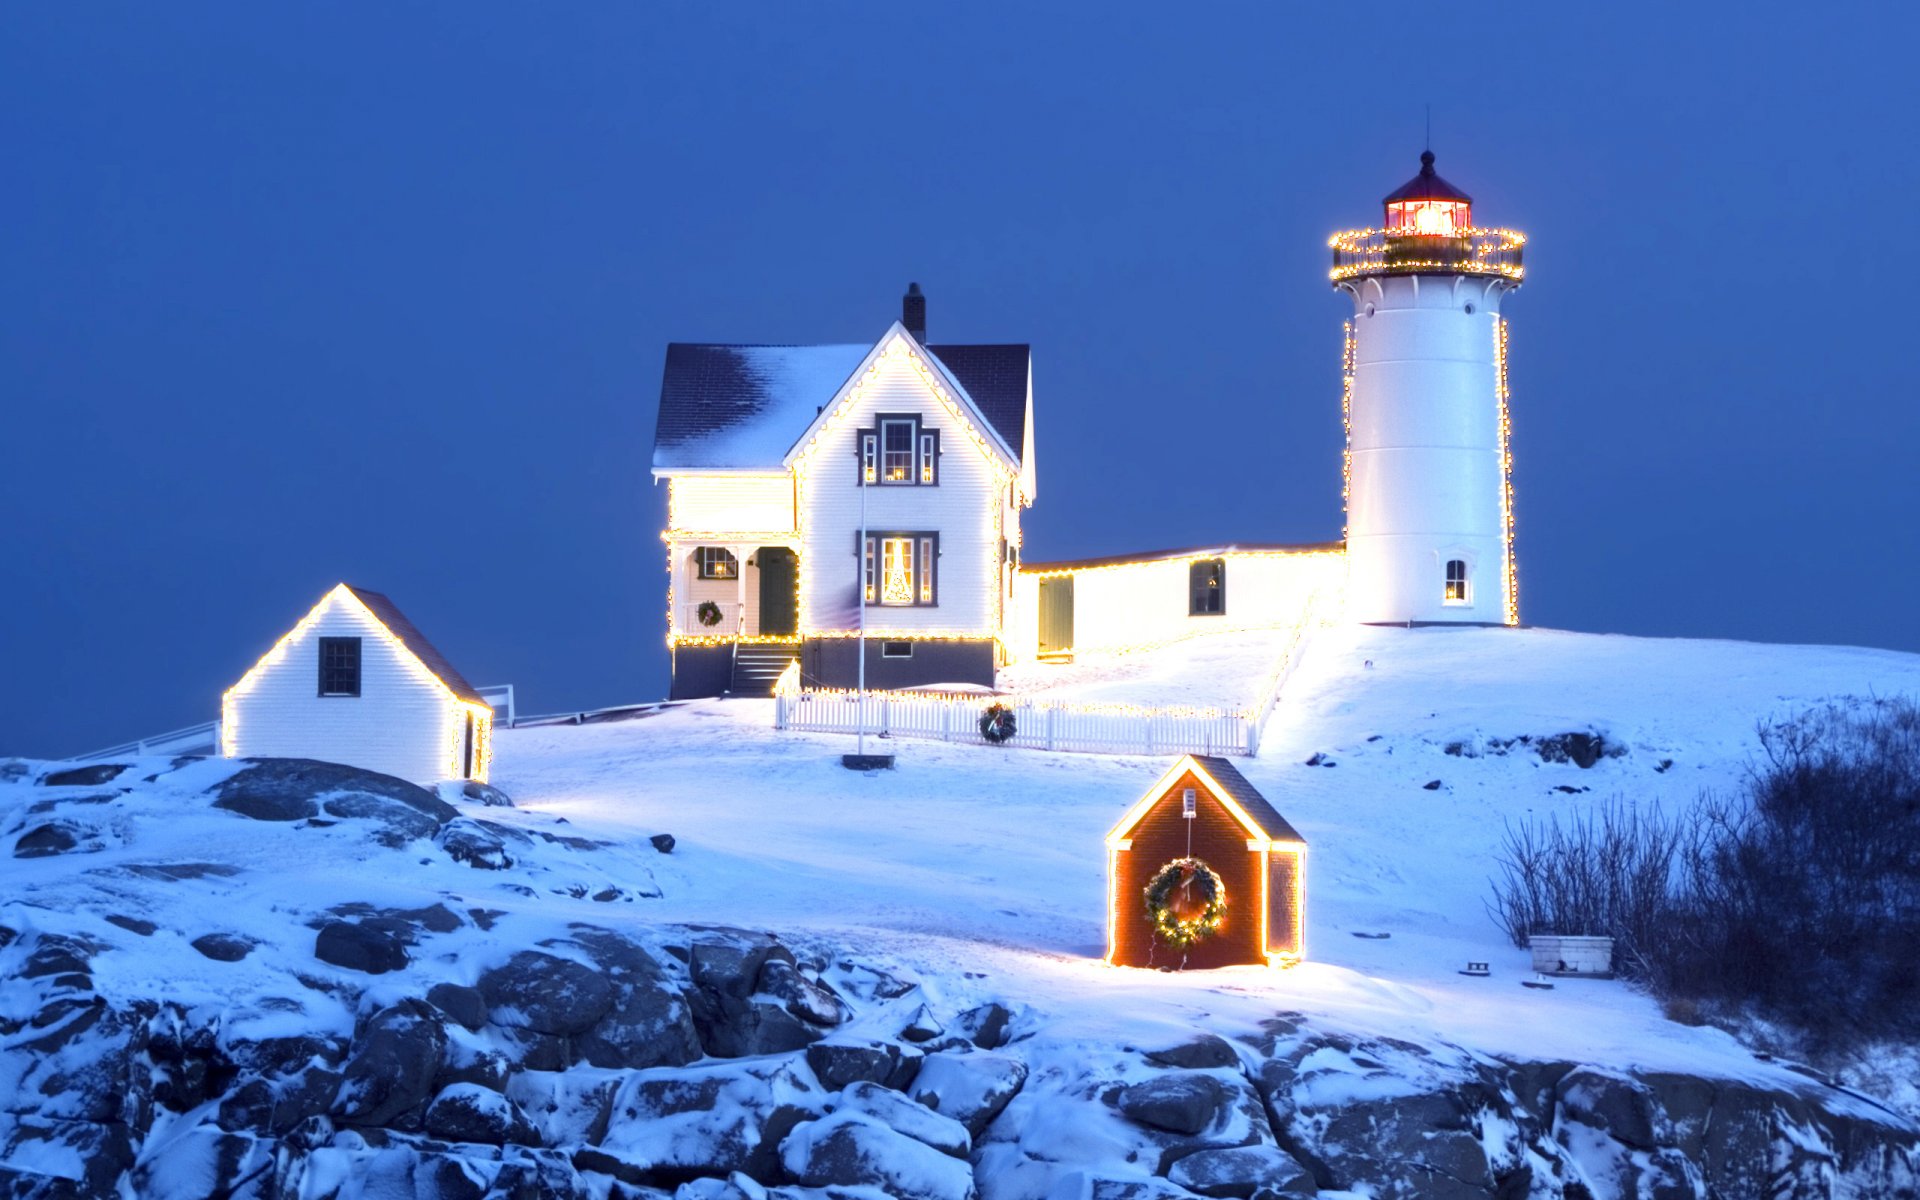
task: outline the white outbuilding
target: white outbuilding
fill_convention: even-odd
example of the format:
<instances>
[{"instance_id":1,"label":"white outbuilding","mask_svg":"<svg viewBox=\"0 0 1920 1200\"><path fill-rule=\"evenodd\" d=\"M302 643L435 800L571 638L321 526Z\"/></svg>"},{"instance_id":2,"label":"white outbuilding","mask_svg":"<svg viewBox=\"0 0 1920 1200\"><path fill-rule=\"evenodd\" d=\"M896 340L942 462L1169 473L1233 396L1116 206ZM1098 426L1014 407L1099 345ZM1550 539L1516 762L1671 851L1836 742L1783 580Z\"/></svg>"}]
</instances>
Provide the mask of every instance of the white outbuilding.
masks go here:
<instances>
[{"instance_id":1,"label":"white outbuilding","mask_svg":"<svg viewBox=\"0 0 1920 1200\"><path fill-rule=\"evenodd\" d=\"M300 757L351 765L430 786L446 778L486 782L491 755L492 708L385 595L342 583L331 590L222 696L220 750L227 757Z\"/></svg>"}]
</instances>

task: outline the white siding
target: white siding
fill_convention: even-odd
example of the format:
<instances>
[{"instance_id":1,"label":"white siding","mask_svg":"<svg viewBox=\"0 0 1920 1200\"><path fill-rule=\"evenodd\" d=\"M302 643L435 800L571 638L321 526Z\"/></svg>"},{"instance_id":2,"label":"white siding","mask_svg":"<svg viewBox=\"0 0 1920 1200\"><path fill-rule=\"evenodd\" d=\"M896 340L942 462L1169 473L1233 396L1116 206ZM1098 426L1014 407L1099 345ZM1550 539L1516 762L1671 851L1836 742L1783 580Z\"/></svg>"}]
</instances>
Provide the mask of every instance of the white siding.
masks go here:
<instances>
[{"instance_id":1,"label":"white siding","mask_svg":"<svg viewBox=\"0 0 1920 1200\"><path fill-rule=\"evenodd\" d=\"M853 630L858 622L860 488L856 454L858 429L873 426L876 413L919 413L923 429L940 431L940 451L936 486L867 486L867 527L873 531L936 531L940 538L935 607L870 607L868 629L927 635L990 637L998 633L1000 551L998 522L1007 467L980 450L903 358L880 358L878 372L851 410L825 428L801 478L802 545L800 556L803 633Z\"/></svg>"},{"instance_id":2,"label":"white siding","mask_svg":"<svg viewBox=\"0 0 1920 1200\"><path fill-rule=\"evenodd\" d=\"M302 757L351 765L428 785L459 773L467 710L343 588L334 590L225 697L222 710L224 751L230 757ZM319 638L323 636L361 637L361 695L355 698L318 696Z\"/></svg>"},{"instance_id":3,"label":"white siding","mask_svg":"<svg viewBox=\"0 0 1920 1200\"><path fill-rule=\"evenodd\" d=\"M1191 616L1189 598L1191 558L1103 566L1065 572L1074 576L1074 650L1080 653L1117 650L1172 641L1189 635L1291 625L1300 619L1316 589L1338 589L1344 566L1344 555L1336 551L1288 553L1260 552L1224 553L1226 594L1223 614ZM1010 631L1018 658L1030 658L1037 653L1037 607L1038 573L1023 573L1017 589L1016 619Z\"/></svg>"},{"instance_id":4,"label":"white siding","mask_svg":"<svg viewBox=\"0 0 1920 1200\"><path fill-rule=\"evenodd\" d=\"M669 480L669 525L671 530L695 532L772 532L794 530L794 487L790 473L768 476L755 475L675 476Z\"/></svg>"}]
</instances>

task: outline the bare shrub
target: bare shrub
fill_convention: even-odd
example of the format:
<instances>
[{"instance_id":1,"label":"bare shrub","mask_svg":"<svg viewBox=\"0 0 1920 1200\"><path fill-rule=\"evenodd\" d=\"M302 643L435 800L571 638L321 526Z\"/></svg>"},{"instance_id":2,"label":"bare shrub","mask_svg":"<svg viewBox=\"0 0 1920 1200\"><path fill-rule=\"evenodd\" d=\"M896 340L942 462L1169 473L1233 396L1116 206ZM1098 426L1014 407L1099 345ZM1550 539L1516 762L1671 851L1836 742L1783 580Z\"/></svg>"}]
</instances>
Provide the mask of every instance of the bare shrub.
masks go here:
<instances>
[{"instance_id":1,"label":"bare shrub","mask_svg":"<svg viewBox=\"0 0 1920 1200\"><path fill-rule=\"evenodd\" d=\"M1814 1048L1834 1049L1866 1038L1920 1035L1920 706L1907 699L1834 702L1759 728L1761 751L1739 796L1706 796L1686 815L1672 819L1615 801L1583 817L1508 826L1488 911L1518 946L1538 931L1615 937L1616 969L1642 980L1675 1011L1747 1015L1790 1026Z\"/></svg>"}]
</instances>

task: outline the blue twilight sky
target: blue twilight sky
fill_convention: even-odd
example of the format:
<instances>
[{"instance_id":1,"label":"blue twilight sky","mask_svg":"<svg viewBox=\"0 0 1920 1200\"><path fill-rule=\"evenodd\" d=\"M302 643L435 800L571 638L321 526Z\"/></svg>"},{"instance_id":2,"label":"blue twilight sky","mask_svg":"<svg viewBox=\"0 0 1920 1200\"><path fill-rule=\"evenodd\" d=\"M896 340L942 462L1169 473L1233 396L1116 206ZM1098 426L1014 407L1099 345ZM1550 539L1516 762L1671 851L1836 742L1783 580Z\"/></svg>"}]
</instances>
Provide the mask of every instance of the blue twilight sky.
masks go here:
<instances>
[{"instance_id":1,"label":"blue twilight sky","mask_svg":"<svg viewBox=\"0 0 1920 1200\"><path fill-rule=\"evenodd\" d=\"M1475 195L1479 219L1528 231L1529 284L1510 303L1522 613L1531 624L1632 633L1919 647L1920 425L1910 293L1919 274L1920 17L1911 6L1090 4L193 4L8 4L0 32L0 752L57 755L211 718L219 691L337 579L387 591L477 684L512 681L535 712L664 695L664 496L646 474L663 347L671 340L844 341L878 338L910 279L928 291L933 340L1033 343L1041 486L1027 525L1029 558L1082 556L1218 540L1323 540L1340 535L1338 353L1345 302L1325 284L1327 233L1377 220L1379 198L1415 172L1428 101L1440 172Z\"/></svg>"}]
</instances>

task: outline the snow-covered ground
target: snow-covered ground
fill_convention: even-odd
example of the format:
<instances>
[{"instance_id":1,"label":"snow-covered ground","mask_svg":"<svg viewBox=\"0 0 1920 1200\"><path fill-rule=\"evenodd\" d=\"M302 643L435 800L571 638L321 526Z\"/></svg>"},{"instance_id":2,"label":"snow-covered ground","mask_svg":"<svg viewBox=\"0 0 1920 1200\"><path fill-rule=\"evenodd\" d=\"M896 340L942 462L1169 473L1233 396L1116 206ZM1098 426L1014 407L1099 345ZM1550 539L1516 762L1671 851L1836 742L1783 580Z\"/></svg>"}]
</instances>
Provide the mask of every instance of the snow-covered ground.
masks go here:
<instances>
[{"instance_id":1,"label":"snow-covered ground","mask_svg":"<svg viewBox=\"0 0 1920 1200\"><path fill-rule=\"evenodd\" d=\"M1072 661L1023 663L1002 671L998 682L1002 691L1051 702L1134 705L1155 708L1213 708L1231 713L1258 708L1294 637L1292 629L1264 629L1194 637L1149 651L1130 653L1113 652L1082 654Z\"/></svg>"},{"instance_id":2,"label":"snow-covered ground","mask_svg":"<svg viewBox=\"0 0 1920 1200\"><path fill-rule=\"evenodd\" d=\"M626 839L670 830L680 848L651 865L664 896L644 904L647 919L763 927L803 941L809 934L907 965L950 1005L1014 996L1039 1010L1055 1035L1142 1045L1195 1023L1243 1034L1277 1011L1306 1011L1360 1033L1450 1041L1472 1049L1765 1079L1779 1077L1721 1032L1666 1022L1653 1001L1621 982L1569 981L1548 992L1522 988L1527 956L1507 943L1483 909L1505 821L1574 812L1612 797L1676 807L1738 784L1756 749L1755 724L1836 695L1920 694L1920 656L1860 649L1645 639L1539 630L1339 628L1317 635L1244 772L1309 839L1308 962L1288 972L1251 968L1166 975L1103 966L1104 831L1164 768L1167 760L895 741L896 771L856 775L838 765L850 737L773 733L768 701L704 702L627 723L500 732L494 776L531 821L560 815L580 834ZM1148 664L1086 667L1089 700L1108 684L1143 703L1142 678L1188 681L1161 703L1225 703L1266 676L1277 649L1252 636L1183 642ZM1628 749L1589 768L1543 762L1525 746L1483 753L1489 741L1591 730ZM1468 958L1492 962L1491 979L1457 974Z\"/></svg>"}]
</instances>

